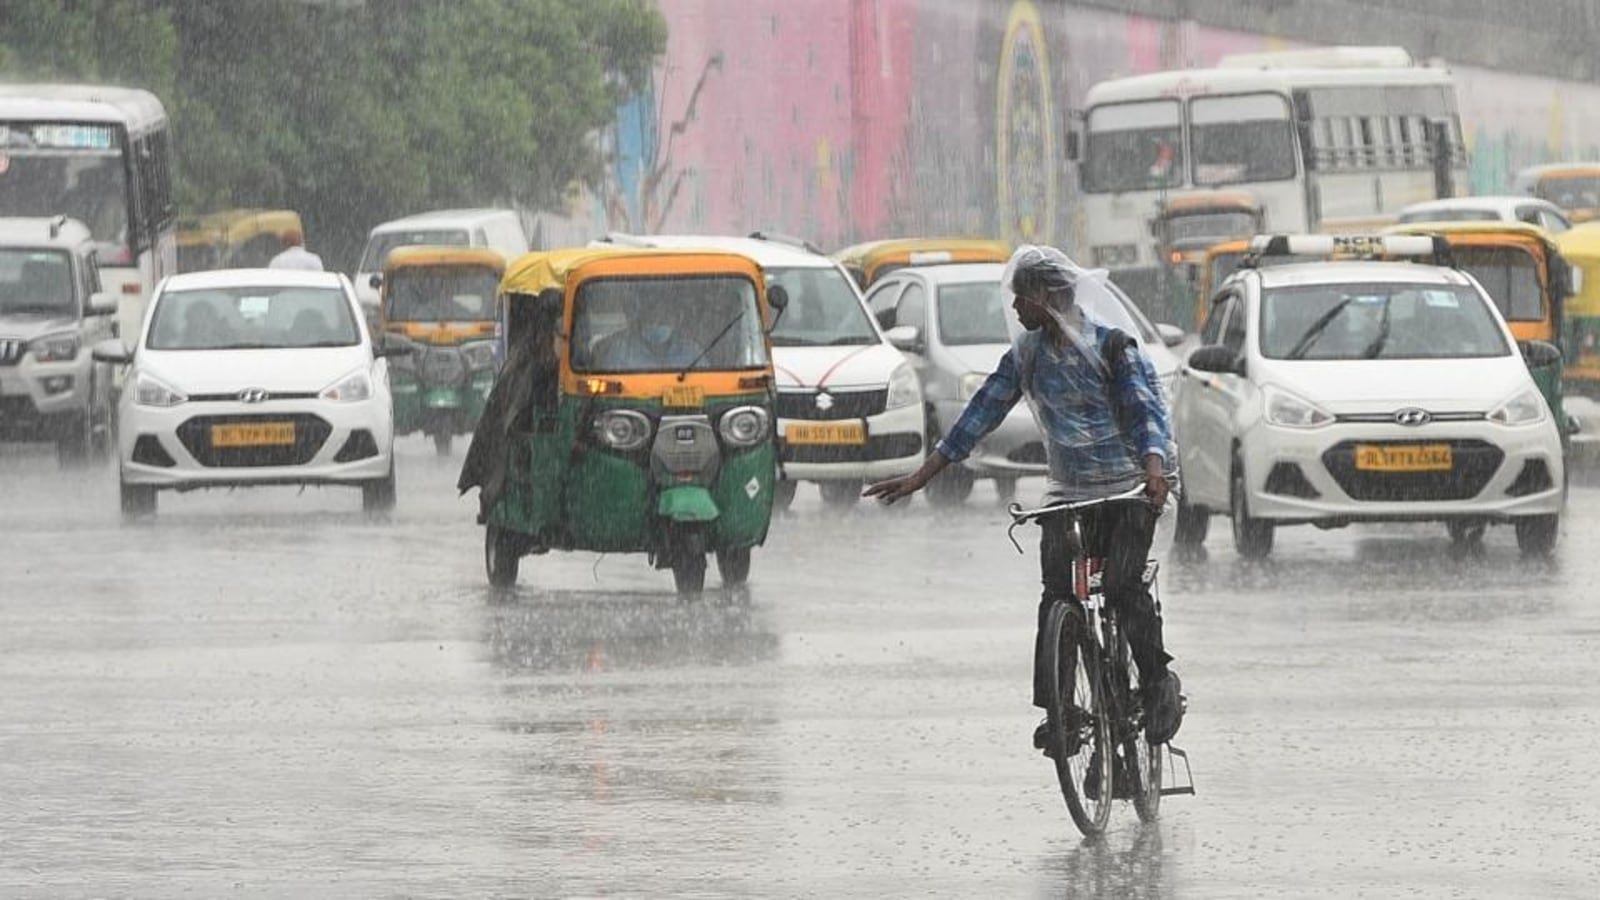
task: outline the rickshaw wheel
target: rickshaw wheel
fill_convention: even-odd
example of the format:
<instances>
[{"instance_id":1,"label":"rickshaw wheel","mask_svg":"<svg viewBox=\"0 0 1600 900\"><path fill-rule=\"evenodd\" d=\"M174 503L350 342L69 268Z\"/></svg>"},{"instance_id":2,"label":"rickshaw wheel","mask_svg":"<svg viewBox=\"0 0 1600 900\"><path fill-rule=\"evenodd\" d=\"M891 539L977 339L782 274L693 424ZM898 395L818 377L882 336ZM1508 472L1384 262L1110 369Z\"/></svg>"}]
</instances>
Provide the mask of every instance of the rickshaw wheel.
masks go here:
<instances>
[{"instance_id":1,"label":"rickshaw wheel","mask_svg":"<svg viewBox=\"0 0 1600 900\"><path fill-rule=\"evenodd\" d=\"M751 547L738 547L716 551L717 567L724 587L736 587L747 583L751 562Z\"/></svg>"},{"instance_id":2,"label":"rickshaw wheel","mask_svg":"<svg viewBox=\"0 0 1600 900\"><path fill-rule=\"evenodd\" d=\"M441 457L447 457L450 455L452 443L452 435L446 432L436 433L432 436L436 454Z\"/></svg>"},{"instance_id":3,"label":"rickshaw wheel","mask_svg":"<svg viewBox=\"0 0 1600 900\"><path fill-rule=\"evenodd\" d=\"M698 594L703 592L707 565L704 553L686 553L673 560L671 567L677 592L681 594Z\"/></svg>"},{"instance_id":4,"label":"rickshaw wheel","mask_svg":"<svg viewBox=\"0 0 1600 900\"><path fill-rule=\"evenodd\" d=\"M520 557L514 536L498 526L489 523L485 530L485 570L491 586L498 588L509 588L515 585L518 577Z\"/></svg>"}]
</instances>

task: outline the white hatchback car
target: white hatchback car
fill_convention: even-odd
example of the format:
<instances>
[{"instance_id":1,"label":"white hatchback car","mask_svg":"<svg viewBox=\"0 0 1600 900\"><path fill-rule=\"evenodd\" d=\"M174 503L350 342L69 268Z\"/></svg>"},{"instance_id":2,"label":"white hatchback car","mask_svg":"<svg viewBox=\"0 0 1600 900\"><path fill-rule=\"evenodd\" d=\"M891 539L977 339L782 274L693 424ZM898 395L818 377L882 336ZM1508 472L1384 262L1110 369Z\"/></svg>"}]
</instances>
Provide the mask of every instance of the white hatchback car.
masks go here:
<instances>
[{"instance_id":1,"label":"white hatchback car","mask_svg":"<svg viewBox=\"0 0 1600 900\"><path fill-rule=\"evenodd\" d=\"M925 416L921 386L911 362L890 343L869 313L855 282L837 262L815 249L790 239L756 233L748 237L719 237L692 235L612 235L606 241L645 246L715 249L743 254L760 265L771 284L784 286L789 301L772 330L773 358L777 381L777 409L781 475L775 500L781 506L789 503L799 480L816 482L827 505L845 508L858 502L864 482L907 474L917 469L924 459Z\"/></svg>"},{"instance_id":2,"label":"white hatchback car","mask_svg":"<svg viewBox=\"0 0 1600 900\"><path fill-rule=\"evenodd\" d=\"M1367 521L1443 520L1456 542L1474 541L1488 523L1513 523L1524 553L1548 554L1555 542L1567 492L1562 443L1556 424L1528 369L1560 351L1548 344L1529 342L1521 351L1491 300L1470 276L1454 269L1408 262L1338 261L1240 269L1219 288L1199 340L1178 381L1173 415L1184 485L1175 529L1178 544L1199 544L1211 514L1230 514L1235 545L1242 556L1262 557L1271 551L1275 526L1308 523L1326 528Z\"/></svg>"},{"instance_id":3,"label":"white hatchback car","mask_svg":"<svg viewBox=\"0 0 1600 900\"><path fill-rule=\"evenodd\" d=\"M1541 227L1553 234L1559 233L1573 227L1565 210L1547 200L1534 197L1515 195L1457 197L1418 202L1402 208L1397 215L1396 222L1400 224L1459 221L1491 221L1520 222Z\"/></svg>"},{"instance_id":4,"label":"white hatchback car","mask_svg":"<svg viewBox=\"0 0 1600 900\"><path fill-rule=\"evenodd\" d=\"M96 346L96 359L130 364L117 415L122 510L127 517L153 514L158 490L272 484L335 484L361 487L367 511L385 511L395 503L392 408L385 357L410 349L395 343L374 348L349 279L339 273L257 269L193 273L168 277L157 287L131 353L116 339Z\"/></svg>"}]
</instances>

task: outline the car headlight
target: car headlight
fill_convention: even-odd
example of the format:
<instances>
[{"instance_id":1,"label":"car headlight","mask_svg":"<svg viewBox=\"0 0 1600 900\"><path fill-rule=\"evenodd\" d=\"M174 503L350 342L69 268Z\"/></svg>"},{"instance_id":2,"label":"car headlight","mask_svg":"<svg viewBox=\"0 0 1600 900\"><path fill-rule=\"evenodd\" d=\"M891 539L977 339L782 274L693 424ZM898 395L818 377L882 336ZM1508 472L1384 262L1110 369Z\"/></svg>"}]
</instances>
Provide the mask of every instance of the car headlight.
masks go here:
<instances>
[{"instance_id":1,"label":"car headlight","mask_svg":"<svg viewBox=\"0 0 1600 900\"><path fill-rule=\"evenodd\" d=\"M1521 391L1491 411L1486 417L1489 421L1508 426L1519 426L1537 423L1544 419L1546 405L1542 396L1535 389L1529 388Z\"/></svg>"},{"instance_id":2,"label":"car headlight","mask_svg":"<svg viewBox=\"0 0 1600 900\"><path fill-rule=\"evenodd\" d=\"M373 396L372 381L364 368L349 373L319 393L320 398L328 401L340 403L365 401Z\"/></svg>"},{"instance_id":3,"label":"car headlight","mask_svg":"<svg viewBox=\"0 0 1600 900\"><path fill-rule=\"evenodd\" d=\"M969 401L978 391L989 377L988 373L976 372L970 372L961 376L958 386L958 399L963 402Z\"/></svg>"},{"instance_id":4,"label":"car headlight","mask_svg":"<svg viewBox=\"0 0 1600 900\"><path fill-rule=\"evenodd\" d=\"M596 438L605 446L618 451L629 452L643 448L651 437L651 422L644 414L631 410L610 410L595 417L593 426Z\"/></svg>"},{"instance_id":5,"label":"car headlight","mask_svg":"<svg viewBox=\"0 0 1600 900\"><path fill-rule=\"evenodd\" d=\"M719 422L719 432L724 442L732 447L749 447L761 442L770 432L770 417L766 410L760 407L746 406L736 408L724 413Z\"/></svg>"},{"instance_id":6,"label":"car headlight","mask_svg":"<svg viewBox=\"0 0 1600 900\"><path fill-rule=\"evenodd\" d=\"M1274 387L1269 386L1262 388L1265 407L1264 414L1266 421L1272 425L1294 428L1317 428L1330 424L1335 420L1332 415L1314 404L1295 395Z\"/></svg>"},{"instance_id":7,"label":"car headlight","mask_svg":"<svg viewBox=\"0 0 1600 900\"><path fill-rule=\"evenodd\" d=\"M887 408L892 409L921 403L920 386L915 372L908 362L900 365L894 372L890 379L886 404Z\"/></svg>"},{"instance_id":8,"label":"car headlight","mask_svg":"<svg viewBox=\"0 0 1600 900\"><path fill-rule=\"evenodd\" d=\"M28 350L38 362L61 362L75 359L81 347L80 337L73 333L45 335L32 341L28 344Z\"/></svg>"},{"instance_id":9,"label":"car headlight","mask_svg":"<svg viewBox=\"0 0 1600 900\"><path fill-rule=\"evenodd\" d=\"M187 395L169 386L147 373L140 371L134 379L134 402L138 405L154 407L171 407L187 402Z\"/></svg>"},{"instance_id":10,"label":"car headlight","mask_svg":"<svg viewBox=\"0 0 1600 900\"><path fill-rule=\"evenodd\" d=\"M493 344L486 342L478 342L462 345L461 351L469 368L477 370L494 368L495 363L495 349Z\"/></svg>"}]
</instances>

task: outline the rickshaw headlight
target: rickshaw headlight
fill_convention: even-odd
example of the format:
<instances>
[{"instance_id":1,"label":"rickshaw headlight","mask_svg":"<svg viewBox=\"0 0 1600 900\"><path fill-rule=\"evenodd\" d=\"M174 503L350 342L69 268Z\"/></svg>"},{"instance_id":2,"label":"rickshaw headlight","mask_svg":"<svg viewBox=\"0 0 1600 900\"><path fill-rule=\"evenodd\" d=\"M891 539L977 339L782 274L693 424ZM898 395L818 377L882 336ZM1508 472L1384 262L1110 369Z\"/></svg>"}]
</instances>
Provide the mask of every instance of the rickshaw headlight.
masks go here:
<instances>
[{"instance_id":1,"label":"rickshaw headlight","mask_svg":"<svg viewBox=\"0 0 1600 900\"><path fill-rule=\"evenodd\" d=\"M596 437L605 446L611 449L627 452L639 450L648 443L651 433L651 424L649 419L641 413L630 410L612 410L597 416L594 423Z\"/></svg>"},{"instance_id":2,"label":"rickshaw headlight","mask_svg":"<svg viewBox=\"0 0 1600 900\"><path fill-rule=\"evenodd\" d=\"M469 368L476 370L493 368L495 361L495 353L493 344L486 342L480 342L463 345L461 351Z\"/></svg>"},{"instance_id":3,"label":"rickshaw headlight","mask_svg":"<svg viewBox=\"0 0 1600 900\"><path fill-rule=\"evenodd\" d=\"M759 443L769 435L770 417L766 410L759 407L748 406L732 409L722 415L719 425L719 431L724 442L733 447L748 447Z\"/></svg>"}]
</instances>

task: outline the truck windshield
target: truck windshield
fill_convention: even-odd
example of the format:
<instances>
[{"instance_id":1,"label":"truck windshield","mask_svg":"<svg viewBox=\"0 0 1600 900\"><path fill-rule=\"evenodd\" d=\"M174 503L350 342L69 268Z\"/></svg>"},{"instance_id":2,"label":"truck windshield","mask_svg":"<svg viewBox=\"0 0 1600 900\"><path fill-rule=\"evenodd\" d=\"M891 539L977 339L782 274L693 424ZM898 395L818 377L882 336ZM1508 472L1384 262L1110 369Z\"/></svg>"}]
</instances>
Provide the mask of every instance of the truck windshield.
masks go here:
<instances>
[{"instance_id":1,"label":"truck windshield","mask_svg":"<svg viewBox=\"0 0 1600 900\"><path fill-rule=\"evenodd\" d=\"M1289 179L1296 173L1293 133L1287 100L1279 95L1262 93L1194 99L1190 104L1191 136L1193 147L1195 184L1208 186Z\"/></svg>"},{"instance_id":2,"label":"truck windshield","mask_svg":"<svg viewBox=\"0 0 1600 900\"><path fill-rule=\"evenodd\" d=\"M108 127L87 125L87 134L105 136L89 140L71 139L81 143L104 144L108 146L68 147L64 135L78 135L69 125L0 124L0 158L6 161L0 169L0 208L8 216L67 216L81 221L91 230L102 264L128 264L131 260L128 232L128 194L123 155Z\"/></svg>"},{"instance_id":3,"label":"truck windshield","mask_svg":"<svg viewBox=\"0 0 1600 900\"><path fill-rule=\"evenodd\" d=\"M1089 110L1082 173L1083 190L1091 192L1117 192L1179 186L1183 183L1184 164L1179 103L1175 100L1155 100L1103 105Z\"/></svg>"}]
</instances>

